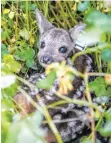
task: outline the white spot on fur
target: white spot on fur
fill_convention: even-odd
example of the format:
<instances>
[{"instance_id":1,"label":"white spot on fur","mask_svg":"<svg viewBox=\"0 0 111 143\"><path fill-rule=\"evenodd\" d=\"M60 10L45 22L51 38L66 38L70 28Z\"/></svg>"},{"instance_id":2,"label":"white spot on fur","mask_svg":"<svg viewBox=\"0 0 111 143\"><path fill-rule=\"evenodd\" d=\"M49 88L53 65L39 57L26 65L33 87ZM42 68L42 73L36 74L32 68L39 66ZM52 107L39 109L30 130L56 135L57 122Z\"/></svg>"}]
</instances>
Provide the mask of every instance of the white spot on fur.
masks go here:
<instances>
[{"instance_id":1,"label":"white spot on fur","mask_svg":"<svg viewBox=\"0 0 111 143\"><path fill-rule=\"evenodd\" d=\"M77 135L76 134L72 134L72 139L76 138Z\"/></svg>"},{"instance_id":2,"label":"white spot on fur","mask_svg":"<svg viewBox=\"0 0 111 143\"><path fill-rule=\"evenodd\" d=\"M82 93L78 90L76 93L78 96L81 96Z\"/></svg>"},{"instance_id":3,"label":"white spot on fur","mask_svg":"<svg viewBox=\"0 0 111 143\"><path fill-rule=\"evenodd\" d=\"M69 103L68 107L70 108L68 109L72 109L74 106L74 104L73 103Z\"/></svg>"},{"instance_id":4,"label":"white spot on fur","mask_svg":"<svg viewBox=\"0 0 111 143\"><path fill-rule=\"evenodd\" d=\"M84 86L81 85L80 87L80 91L84 91Z\"/></svg>"},{"instance_id":5,"label":"white spot on fur","mask_svg":"<svg viewBox=\"0 0 111 143\"><path fill-rule=\"evenodd\" d=\"M61 114L58 114L54 116L53 119L54 120L59 120L63 117L62 116Z\"/></svg>"},{"instance_id":6,"label":"white spot on fur","mask_svg":"<svg viewBox=\"0 0 111 143\"><path fill-rule=\"evenodd\" d=\"M83 79L82 84L84 87L85 85L85 83Z\"/></svg>"},{"instance_id":7,"label":"white spot on fur","mask_svg":"<svg viewBox=\"0 0 111 143\"><path fill-rule=\"evenodd\" d=\"M53 100L53 97L49 95L46 95L46 98L49 100Z\"/></svg>"},{"instance_id":8,"label":"white spot on fur","mask_svg":"<svg viewBox=\"0 0 111 143\"><path fill-rule=\"evenodd\" d=\"M90 66L88 66L88 71L90 71L92 67Z\"/></svg>"},{"instance_id":9,"label":"white spot on fur","mask_svg":"<svg viewBox=\"0 0 111 143\"><path fill-rule=\"evenodd\" d=\"M76 124L76 122L72 121L74 122L69 122L68 125L70 127L74 127Z\"/></svg>"},{"instance_id":10,"label":"white spot on fur","mask_svg":"<svg viewBox=\"0 0 111 143\"><path fill-rule=\"evenodd\" d=\"M86 61L89 66L92 62L89 60Z\"/></svg>"},{"instance_id":11,"label":"white spot on fur","mask_svg":"<svg viewBox=\"0 0 111 143\"><path fill-rule=\"evenodd\" d=\"M67 129L62 129L61 131L61 135L62 137L65 142L69 141L69 135L71 132L69 128L65 128Z\"/></svg>"}]
</instances>

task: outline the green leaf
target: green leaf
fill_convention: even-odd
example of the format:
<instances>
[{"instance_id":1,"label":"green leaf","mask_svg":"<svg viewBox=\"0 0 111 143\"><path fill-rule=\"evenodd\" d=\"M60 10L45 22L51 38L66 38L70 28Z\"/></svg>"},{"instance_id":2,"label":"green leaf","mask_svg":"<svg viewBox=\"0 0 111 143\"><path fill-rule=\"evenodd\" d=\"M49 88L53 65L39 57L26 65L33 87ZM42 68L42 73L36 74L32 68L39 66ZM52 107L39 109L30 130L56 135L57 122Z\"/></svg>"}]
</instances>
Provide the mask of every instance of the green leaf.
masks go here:
<instances>
[{"instance_id":1,"label":"green leaf","mask_svg":"<svg viewBox=\"0 0 111 143\"><path fill-rule=\"evenodd\" d=\"M16 72L17 74L20 70L21 66L21 64L16 61L15 60L12 55L8 55L10 54L4 56L4 67L7 67L9 71Z\"/></svg>"},{"instance_id":2,"label":"green leaf","mask_svg":"<svg viewBox=\"0 0 111 143\"><path fill-rule=\"evenodd\" d=\"M10 11L10 9L6 9L6 7L3 11L3 14L8 14Z\"/></svg>"},{"instance_id":3,"label":"green leaf","mask_svg":"<svg viewBox=\"0 0 111 143\"><path fill-rule=\"evenodd\" d=\"M16 51L15 54L15 58L18 60L23 61L27 61L28 59L32 59L34 57L35 53L34 49L28 47L23 49L22 47L21 49Z\"/></svg>"},{"instance_id":4,"label":"green leaf","mask_svg":"<svg viewBox=\"0 0 111 143\"><path fill-rule=\"evenodd\" d=\"M82 33L79 34L77 39L79 40L77 41L83 43L83 45L87 43L88 46L92 45L96 45L95 44L100 42L101 38L101 30L94 27L86 30L85 30L84 34Z\"/></svg>"},{"instance_id":5,"label":"green leaf","mask_svg":"<svg viewBox=\"0 0 111 143\"><path fill-rule=\"evenodd\" d=\"M14 19L9 19L8 21L8 25L12 28L14 23L13 20Z\"/></svg>"},{"instance_id":6,"label":"green leaf","mask_svg":"<svg viewBox=\"0 0 111 143\"><path fill-rule=\"evenodd\" d=\"M89 85L90 90L95 92L96 96L104 96L106 91L106 87L104 78L100 77L97 77L94 81L90 82Z\"/></svg>"},{"instance_id":7,"label":"green leaf","mask_svg":"<svg viewBox=\"0 0 111 143\"><path fill-rule=\"evenodd\" d=\"M111 62L111 48L106 48L102 50L101 56L102 60L104 60L106 62Z\"/></svg>"},{"instance_id":8,"label":"green leaf","mask_svg":"<svg viewBox=\"0 0 111 143\"><path fill-rule=\"evenodd\" d=\"M9 53L5 44L2 43L1 46L1 56L3 59L4 55L5 55Z\"/></svg>"},{"instance_id":9,"label":"green leaf","mask_svg":"<svg viewBox=\"0 0 111 143\"><path fill-rule=\"evenodd\" d=\"M12 97L13 95L14 97L18 90L18 85L19 84L15 83L10 86L10 87L2 89L2 96L4 97L8 96L6 97L11 96Z\"/></svg>"},{"instance_id":10,"label":"green leaf","mask_svg":"<svg viewBox=\"0 0 111 143\"><path fill-rule=\"evenodd\" d=\"M26 62L26 66L28 67L32 67L34 64L34 59L28 59Z\"/></svg>"},{"instance_id":11,"label":"green leaf","mask_svg":"<svg viewBox=\"0 0 111 143\"><path fill-rule=\"evenodd\" d=\"M45 89L50 89L54 82L56 78L56 72L54 71L55 72L51 72L46 78L41 80L36 83L36 85L38 88Z\"/></svg>"},{"instance_id":12,"label":"green leaf","mask_svg":"<svg viewBox=\"0 0 111 143\"><path fill-rule=\"evenodd\" d=\"M105 113L105 117L107 120L111 121L111 108L109 108Z\"/></svg>"},{"instance_id":13,"label":"green leaf","mask_svg":"<svg viewBox=\"0 0 111 143\"><path fill-rule=\"evenodd\" d=\"M82 141L79 143L91 143L93 141L89 140L85 140L87 141Z\"/></svg>"},{"instance_id":14,"label":"green leaf","mask_svg":"<svg viewBox=\"0 0 111 143\"><path fill-rule=\"evenodd\" d=\"M108 15L104 14L99 11L92 9L94 10L91 10L87 13L85 17L85 21L88 25L89 26L94 26L100 29L105 32L111 33L111 27L110 29L111 25L111 17Z\"/></svg>"},{"instance_id":15,"label":"green leaf","mask_svg":"<svg viewBox=\"0 0 111 143\"><path fill-rule=\"evenodd\" d=\"M8 110L8 112L4 111L6 112L1 112L2 116L1 123L2 127L1 125L1 138L3 143L6 143L7 136L10 125L10 119L9 121L10 115ZM8 114L7 115L7 113L8 113Z\"/></svg>"},{"instance_id":16,"label":"green leaf","mask_svg":"<svg viewBox=\"0 0 111 143\"><path fill-rule=\"evenodd\" d=\"M35 10L36 6L36 4L31 4L31 1L28 1L27 5L23 2L22 4L21 2L21 7L25 12L26 8L29 10Z\"/></svg>"},{"instance_id":17,"label":"green leaf","mask_svg":"<svg viewBox=\"0 0 111 143\"><path fill-rule=\"evenodd\" d=\"M17 138L21 129L21 123L19 122L17 123L15 123L11 124L11 125L8 132L7 136L6 141L5 143L9 143L9 141L12 143L13 143L17 142ZM13 135L12 133L13 131Z\"/></svg>"},{"instance_id":18,"label":"green leaf","mask_svg":"<svg viewBox=\"0 0 111 143\"><path fill-rule=\"evenodd\" d=\"M36 8L36 4L32 4L31 6L31 10L35 10Z\"/></svg>"},{"instance_id":19,"label":"green leaf","mask_svg":"<svg viewBox=\"0 0 111 143\"><path fill-rule=\"evenodd\" d=\"M40 127L40 125L42 121L42 117L40 113L38 111L36 114L36 112L31 116L26 117L23 121L23 119L18 121L15 120L11 125L8 131L8 132L7 136L6 141L5 143L17 143L15 142L20 143L26 143L24 142L31 143L41 143L45 142L44 138L45 134L45 130L44 132Z\"/></svg>"},{"instance_id":20,"label":"green leaf","mask_svg":"<svg viewBox=\"0 0 111 143\"><path fill-rule=\"evenodd\" d=\"M102 42L106 42L107 38L107 37L106 33L102 33L100 38L102 39L100 39L101 41Z\"/></svg>"},{"instance_id":21,"label":"green leaf","mask_svg":"<svg viewBox=\"0 0 111 143\"><path fill-rule=\"evenodd\" d=\"M13 107L15 107L14 103L11 99L10 101L9 98L2 98L1 103L2 109L5 111L9 112L9 108L10 109ZM9 118L8 117L8 119L9 119ZM10 120L11 120L11 119L10 118Z\"/></svg>"},{"instance_id":22,"label":"green leaf","mask_svg":"<svg viewBox=\"0 0 111 143\"><path fill-rule=\"evenodd\" d=\"M8 36L8 32L6 31L2 31L1 33L1 37L2 41L6 40Z\"/></svg>"},{"instance_id":23,"label":"green leaf","mask_svg":"<svg viewBox=\"0 0 111 143\"><path fill-rule=\"evenodd\" d=\"M23 67L22 69L21 67L21 72L24 73L26 73L28 68L27 67Z\"/></svg>"},{"instance_id":24,"label":"green leaf","mask_svg":"<svg viewBox=\"0 0 111 143\"><path fill-rule=\"evenodd\" d=\"M88 9L89 3L89 1L83 1L85 2L80 2L78 5L78 11L81 11L82 12Z\"/></svg>"},{"instance_id":25,"label":"green leaf","mask_svg":"<svg viewBox=\"0 0 111 143\"><path fill-rule=\"evenodd\" d=\"M111 97L111 87L108 87L105 94L106 96Z\"/></svg>"},{"instance_id":26,"label":"green leaf","mask_svg":"<svg viewBox=\"0 0 111 143\"><path fill-rule=\"evenodd\" d=\"M31 119L25 119L29 121L28 122L31 126L31 128L32 126L34 130L36 124L36 128L38 128L38 126L39 128L42 123L43 118L42 114L38 111L37 111L29 118ZM32 121L33 119L33 123Z\"/></svg>"},{"instance_id":27,"label":"green leaf","mask_svg":"<svg viewBox=\"0 0 111 143\"><path fill-rule=\"evenodd\" d=\"M2 43L1 46L1 50L2 50L6 49L6 45Z\"/></svg>"},{"instance_id":28,"label":"green leaf","mask_svg":"<svg viewBox=\"0 0 111 143\"><path fill-rule=\"evenodd\" d=\"M105 137L111 136L111 120L107 122L106 122L105 126L99 129L100 134Z\"/></svg>"},{"instance_id":29,"label":"green leaf","mask_svg":"<svg viewBox=\"0 0 111 143\"><path fill-rule=\"evenodd\" d=\"M25 29L20 30L20 33L19 33L21 37L22 37L26 40L30 40L29 39L30 36L28 31L24 28Z\"/></svg>"},{"instance_id":30,"label":"green leaf","mask_svg":"<svg viewBox=\"0 0 111 143\"><path fill-rule=\"evenodd\" d=\"M92 139L87 139L89 138L85 136L81 138L80 143L92 143ZM97 138L95 143L101 143L100 139L99 141Z\"/></svg>"},{"instance_id":31,"label":"green leaf","mask_svg":"<svg viewBox=\"0 0 111 143\"><path fill-rule=\"evenodd\" d=\"M8 16L9 16L10 19L13 19L14 17L14 15L15 13L11 11Z\"/></svg>"}]
</instances>

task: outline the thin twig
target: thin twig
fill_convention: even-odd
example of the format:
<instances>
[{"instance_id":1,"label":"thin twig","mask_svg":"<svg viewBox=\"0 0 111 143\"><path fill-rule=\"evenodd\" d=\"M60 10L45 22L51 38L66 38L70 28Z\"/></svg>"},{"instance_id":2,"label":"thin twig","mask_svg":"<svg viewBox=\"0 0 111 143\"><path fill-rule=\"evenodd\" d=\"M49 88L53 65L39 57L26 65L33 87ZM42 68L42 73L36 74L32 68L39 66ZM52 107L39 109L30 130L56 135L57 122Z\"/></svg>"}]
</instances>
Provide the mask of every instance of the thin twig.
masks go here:
<instances>
[{"instance_id":1,"label":"thin twig","mask_svg":"<svg viewBox=\"0 0 111 143\"><path fill-rule=\"evenodd\" d=\"M75 68L73 66L73 71L71 71L75 74L73 75L79 76L83 78L84 78L84 74L80 72Z\"/></svg>"},{"instance_id":2,"label":"thin twig","mask_svg":"<svg viewBox=\"0 0 111 143\"><path fill-rule=\"evenodd\" d=\"M58 143L63 143L61 136L54 123L46 107L47 106L43 106L44 113L45 119L46 117L47 122L49 125L56 138Z\"/></svg>"},{"instance_id":3,"label":"thin twig","mask_svg":"<svg viewBox=\"0 0 111 143\"><path fill-rule=\"evenodd\" d=\"M15 75L17 79L26 85L31 89L36 89L36 92L38 90L37 87L26 80L16 75Z\"/></svg>"},{"instance_id":4,"label":"thin twig","mask_svg":"<svg viewBox=\"0 0 111 143\"><path fill-rule=\"evenodd\" d=\"M91 120L92 136L92 143L95 143L96 138L95 135L95 126L94 115L94 111L92 106L91 106L90 106ZM94 104L92 102L91 96L89 90L88 81L88 77L87 73L85 73L85 77L86 89L86 96L90 104L90 105Z\"/></svg>"},{"instance_id":5,"label":"thin twig","mask_svg":"<svg viewBox=\"0 0 111 143\"><path fill-rule=\"evenodd\" d=\"M85 121L85 115L81 115L81 117L72 118L60 120L53 120L53 123L62 123L71 122L79 120L83 122ZM45 124L48 122L46 121L42 122Z\"/></svg>"},{"instance_id":6,"label":"thin twig","mask_svg":"<svg viewBox=\"0 0 111 143\"><path fill-rule=\"evenodd\" d=\"M102 112L100 108L99 109L97 105L93 103L89 103L89 102L77 99L73 99L60 94L59 93L55 91L55 94L62 99L67 101L69 103L80 104L78 105L88 106L100 111L101 112ZM64 102L61 102L61 104L64 104ZM56 103L56 105L57 105L57 104Z\"/></svg>"},{"instance_id":7,"label":"thin twig","mask_svg":"<svg viewBox=\"0 0 111 143\"><path fill-rule=\"evenodd\" d=\"M16 5L17 5L16 8L16 26L15 30L16 40L18 40L18 0L17 0Z\"/></svg>"},{"instance_id":8,"label":"thin twig","mask_svg":"<svg viewBox=\"0 0 111 143\"><path fill-rule=\"evenodd\" d=\"M111 74L105 73L99 73L93 72L91 73L87 73L88 76L103 76L110 75L111 77Z\"/></svg>"},{"instance_id":9,"label":"thin twig","mask_svg":"<svg viewBox=\"0 0 111 143\"><path fill-rule=\"evenodd\" d=\"M30 95L27 94L27 92L19 87L18 88L18 89L27 100L30 101L31 104L38 110L43 114L44 114L43 110L41 106L36 103L38 102L36 102L32 99Z\"/></svg>"},{"instance_id":10,"label":"thin twig","mask_svg":"<svg viewBox=\"0 0 111 143\"><path fill-rule=\"evenodd\" d=\"M28 0L26 0L26 24L28 32L29 32L29 18L28 5Z\"/></svg>"},{"instance_id":11,"label":"thin twig","mask_svg":"<svg viewBox=\"0 0 111 143\"><path fill-rule=\"evenodd\" d=\"M74 62L76 58L82 55L95 52L98 50L103 49L100 47L95 47L95 48L84 50L86 51L82 51L77 53L72 57L72 61Z\"/></svg>"}]
</instances>

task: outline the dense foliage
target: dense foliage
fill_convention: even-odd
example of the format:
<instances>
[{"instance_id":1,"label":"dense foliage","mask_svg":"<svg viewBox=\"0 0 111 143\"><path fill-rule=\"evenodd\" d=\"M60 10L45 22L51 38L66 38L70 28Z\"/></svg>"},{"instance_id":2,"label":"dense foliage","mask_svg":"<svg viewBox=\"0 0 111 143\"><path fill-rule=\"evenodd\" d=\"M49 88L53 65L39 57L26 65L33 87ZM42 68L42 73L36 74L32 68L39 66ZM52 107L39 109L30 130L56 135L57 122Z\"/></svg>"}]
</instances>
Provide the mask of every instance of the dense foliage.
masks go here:
<instances>
[{"instance_id":1,"label":"dense foliage","mask_svg":"<svg viewBox=\"0 0 111 143\"><path fill-rule=\"evenodd\" d=\"M24 142L31 143L41 143L46 142L44 138L45 132L40 127L42 120L43 116L47 117L47 122L52 125L52 121L50 118L47 107L42 108L37 105L37 109L41 109L40 110L22 119L17 110L13 101L13 96L17 93L19 89L22 91L19 86L19 83L22 82L28 85L30 89L32 85L26 80L23 80L27 77L32 73L41 72L43 68L39 65L37 57L38 47L37 42L39 39L39 32L35 17L35 13L34 11L36 7L43 12L43 13L48 19L51 22L58 27L69 29L75 25L81 22L85 22L87 24L88 36L85 40L88 41L92 40L93 41L97 40L99 44L91 48L87 47L84 51L80 52L73 56L72 61L74 61L77 57L86 53L92 54L96 67L96 73L87 73L82 75L73 69L69 69L64 63L57 65L55 69L52 64L53 72L50 68L46 70L48 76L43 80L37 83L37 88L49 89L53 84L56 77L60 77L61 70L66 71L64 76L68 77L66 87L66 92L72 89L71 82L71 77L79 74L86 82L86 92L93 92L97 98L98 103L96 107L92 100L90 105L88 100L86 103L91 109L94 108L93 112L94 114L93 120L98 121L94 128L92 128L92 134L86 137L82 138L81 143L89 143L94 142L94 132L98 132L104 137L109 137L111 142L111 88L111 4L107 2L105 3L102 1L86 1L82 2L78 0L74 1L9 1L3 0L1 6L2 4L1 17L1 25L2 29L1 36L1 45L2 75L1 80L2 94L1 101L2 107L1 111L2 117L2 143L20 143ZM54 134L56 135L58 142L62 143L61 139L57 130ZM71 102L69 98L63 95L62 96L58 95L67 102ZM89 83L86 79L91 76L95 77L95 79ZM67 79L60 80L60 88L64 87L63 83ZM78 100L77 104L83 104ZM55 130L54 126L52 126L52 130ZM29 96L26 92L25 96ZM96 140L99 143L102 141ZM64 94L63 90L60 92Z\"/></svg>"}]
</instances>

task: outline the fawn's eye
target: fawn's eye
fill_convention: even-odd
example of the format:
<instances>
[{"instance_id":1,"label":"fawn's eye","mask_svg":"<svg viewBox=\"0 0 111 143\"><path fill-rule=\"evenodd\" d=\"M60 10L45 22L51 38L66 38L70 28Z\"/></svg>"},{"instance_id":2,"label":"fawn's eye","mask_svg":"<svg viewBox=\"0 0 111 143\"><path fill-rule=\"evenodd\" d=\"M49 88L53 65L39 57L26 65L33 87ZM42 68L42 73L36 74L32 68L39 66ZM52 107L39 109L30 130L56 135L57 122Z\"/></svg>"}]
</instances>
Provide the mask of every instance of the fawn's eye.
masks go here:
<instances>
[{"instance_id":1,"label":"fawn's eye","mask_svg":"<svg viewBox=\"0 0 111 143\"><path fill-rule=\"evenodd\" d=\"M67 51L67 47L60 47L59 50L60 53L66 53Z\"/></svg>"},{"instance_id":2,"label":"fawn's eye","mask_svg":"<svg viewBox=\"0 0 111 143\"><path fill-rule=\"evenodd\" d=\"M40 47L42 50L45 46L45 42L43 40L40 45Z\"/></svg>"}]
</instances>

